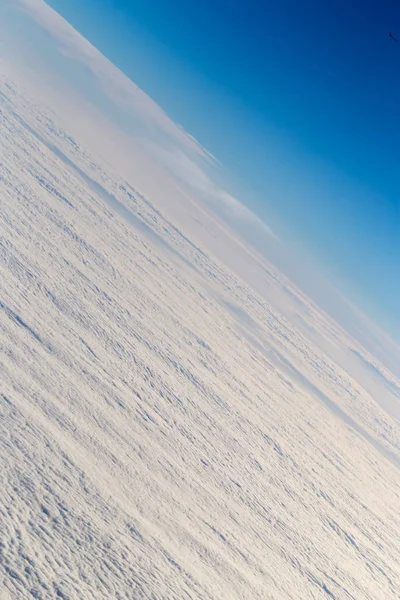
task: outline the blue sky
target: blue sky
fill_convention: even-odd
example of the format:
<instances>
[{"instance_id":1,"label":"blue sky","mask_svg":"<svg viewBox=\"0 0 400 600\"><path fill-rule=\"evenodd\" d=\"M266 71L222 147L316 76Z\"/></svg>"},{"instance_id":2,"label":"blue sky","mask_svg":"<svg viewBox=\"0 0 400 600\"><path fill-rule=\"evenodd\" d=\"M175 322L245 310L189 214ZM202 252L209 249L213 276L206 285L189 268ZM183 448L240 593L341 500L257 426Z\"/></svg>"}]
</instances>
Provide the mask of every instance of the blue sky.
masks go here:
<instances>
[{"instance_id":1,"label":"blue sky","mask_svg":"<svg viewBox=\"0 0 400 600\"><path fill-rule=\"evenodd\" d=\"M136 0L132 1L104 0L51 0L50 4L164 108L170 116L191 133L222 162L235 191L242 190L240 198L266 220L281 223L288 237L296 237L356 302L394 334L400 336L398 309L400 302L400 179L398 166L400 157L400 45L389 40L389 32L400 35L400 4L395 0L367 2L274 0L268 3L219 0L190 3L179 0Z\"/></svg>"}]
</instances>

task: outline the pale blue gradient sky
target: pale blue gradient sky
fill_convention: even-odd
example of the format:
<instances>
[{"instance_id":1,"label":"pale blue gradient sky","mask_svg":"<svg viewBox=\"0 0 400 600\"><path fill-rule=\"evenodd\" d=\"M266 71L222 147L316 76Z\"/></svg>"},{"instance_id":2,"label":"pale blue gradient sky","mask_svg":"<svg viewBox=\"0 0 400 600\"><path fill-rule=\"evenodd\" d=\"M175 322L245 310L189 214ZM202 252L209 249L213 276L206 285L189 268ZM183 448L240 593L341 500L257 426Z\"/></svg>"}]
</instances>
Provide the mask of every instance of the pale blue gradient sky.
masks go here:
<instances>
[{"instance_id":1,"label":"pale blue gradient sky","mask_svg":"<svg viewBox=\"0 0 400 600\"><path fill-rule=\"evenodd\" d=\"M369 3L306 0L300 4L294 0L274 1L266 4L218 1L195 4L181 1L106 1L51 0L50 4L62 14L217 157L235 178L229 180L248 192L247 201L258 214L268 220L277 219L287 227L286 235L295 235L351 297L373 317L396 334L400 334L399 304L400 300L400 178L398 174L400 121L398 115L400 100L400 50L389 38L389 32L400 28L400 7L391 0Z\"/></svg>"}]
</instances>

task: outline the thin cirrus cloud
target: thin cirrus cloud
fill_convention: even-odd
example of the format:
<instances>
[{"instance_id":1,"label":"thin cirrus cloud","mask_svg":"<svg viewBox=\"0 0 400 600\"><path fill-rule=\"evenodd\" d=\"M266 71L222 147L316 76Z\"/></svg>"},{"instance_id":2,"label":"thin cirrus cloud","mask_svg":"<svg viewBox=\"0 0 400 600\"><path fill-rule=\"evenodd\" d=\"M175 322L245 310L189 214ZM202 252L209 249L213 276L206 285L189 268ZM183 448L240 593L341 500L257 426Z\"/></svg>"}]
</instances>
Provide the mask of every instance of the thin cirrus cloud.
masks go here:
<instances>
[{"instance_id":1,"label":"thin cirrus cloud","mask_svg":"<svg viewBox=\"0 0 400 600\"><path fill-rule=\"evenodd\" d=\"M229 211L231 217L235 220L244 220L257 226L275 240L280 241L279 236L263 221L247 207L228 192L214 183L204 170L193 160L186 154L180 150L166 150L159 146L151 145L151 153L157 156L160 160L174 176L178 178L190 188L198 192L204 201L214 203L214 208L216 202L224 209Z\"/></svg>"},{"instance_id":2,"label":"thin cirrus cloud","mask_svg":"<svg viewBox=\"0 0 400 600\"><path fill-rule=\"evenodd\" d=\"M197 142L194 137L186 133L179 125L175 124L161 108L142 90L56 12L42 0L17 0L17 4L22 10L30 15L37 23L57 40L60 52L66 56L82 63L91 70L100 82L104 91L116 102L135 111L152 126L158 127L160 131L167 135L174 141L203 159L214 160L211 154Z\"/></svg>"},{"instance_id":3,"label":"thin cirrus cloud","mask_svg":"<svg viewBox=\"0 0 400 600\"><path fill-rule=\"evenodd\" d=\"M150 135L150 140L147 145L151 151L172 174L191 189L199 193L204 201L217 203L223 212L228 211L230 217L234 220L252 223L262 230L274 240L279 240L277 234L248 208L224 189L213 182L206 172L207 167L218 165L218 161L192 136L176 123L142 90L56 12L42 0L17 0L17 6L30 17L56 41L58 49L63 56L79 63L90 70L100 85L102 92L106 94L112 103L140 119Z\"/></svg>"}]
</instances>

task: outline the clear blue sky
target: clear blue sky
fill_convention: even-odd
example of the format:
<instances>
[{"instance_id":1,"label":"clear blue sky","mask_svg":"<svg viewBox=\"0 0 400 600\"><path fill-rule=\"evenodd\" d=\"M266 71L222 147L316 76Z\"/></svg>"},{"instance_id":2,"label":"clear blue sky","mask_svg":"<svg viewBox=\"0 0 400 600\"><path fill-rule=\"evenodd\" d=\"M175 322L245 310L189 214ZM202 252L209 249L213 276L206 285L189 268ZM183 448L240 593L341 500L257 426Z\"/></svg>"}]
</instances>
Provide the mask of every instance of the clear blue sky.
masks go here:
<instances>
[{"instance_id":1,"label":"clear blue sky","mask_svg":"<svg viewBox=\"0 0 400 600\"><path fill-rule=\"evenodd\" d=\"M357 1L333 0L273 0L266 2L227 0L205 0L195 3L184 0L50 0L50 4L163 107L169 115L191 133L233 173L256 192L249 201L253 209L268 219L271 209L344 284L353 299L400 338L400 3L396 0ZM389 32L399 36L398 44L389 39Z\"/></svg>"}]
</instances>

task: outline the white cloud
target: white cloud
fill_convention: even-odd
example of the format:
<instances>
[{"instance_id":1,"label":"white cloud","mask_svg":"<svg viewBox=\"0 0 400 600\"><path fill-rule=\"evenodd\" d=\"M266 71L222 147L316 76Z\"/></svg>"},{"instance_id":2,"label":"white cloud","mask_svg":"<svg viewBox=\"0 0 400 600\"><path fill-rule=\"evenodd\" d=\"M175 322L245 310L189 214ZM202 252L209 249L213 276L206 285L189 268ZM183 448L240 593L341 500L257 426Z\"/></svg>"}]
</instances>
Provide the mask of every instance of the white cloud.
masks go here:
<instances>
[{"instance_id":1,"label":"white cloud","mask_svg":"<svg viewBox=\"0 0 400 600\"><path fill-rule=\"evenodd\" d=\"M61 126L54 127L46 112L21 91L15 97L6 85L0 89L13 100L5 104L0 135L2 158L0 237L10 242L0 246L1 330L0 509L7 570L2 571L2 597L25 598L42 589L64 598L156 597L251 598L313 598L341 597L386 599L394 596L399 563L398 530L398 478L393 463L399 455L399 425L380 409L363 387L336 365L312 341L299 334L295 325L220 261L201 253L193 264L194 250L186 229L182 233L148 203L137 203L136 212L155 226L136 231L112 210L106 210L99 187L88 192L72 161L61 161L58 153L71 150ZM96 167L119 197L122 179L101 160ZM186 160L186 171L200 189L218 194L208 179ZM75 155L81 173L92 179L93 159L89 152ZM34 125L40 123L54 150L36 142ZM303 317L321 332L321 314L313 316L299 308ZM249 272L255 264L238 251ZM325 329L330 344L336 344L335 332ZM221 201L237 202L222 194ZM273 287L275 279L265 273Z\"/></svg>"}]
</instances>

